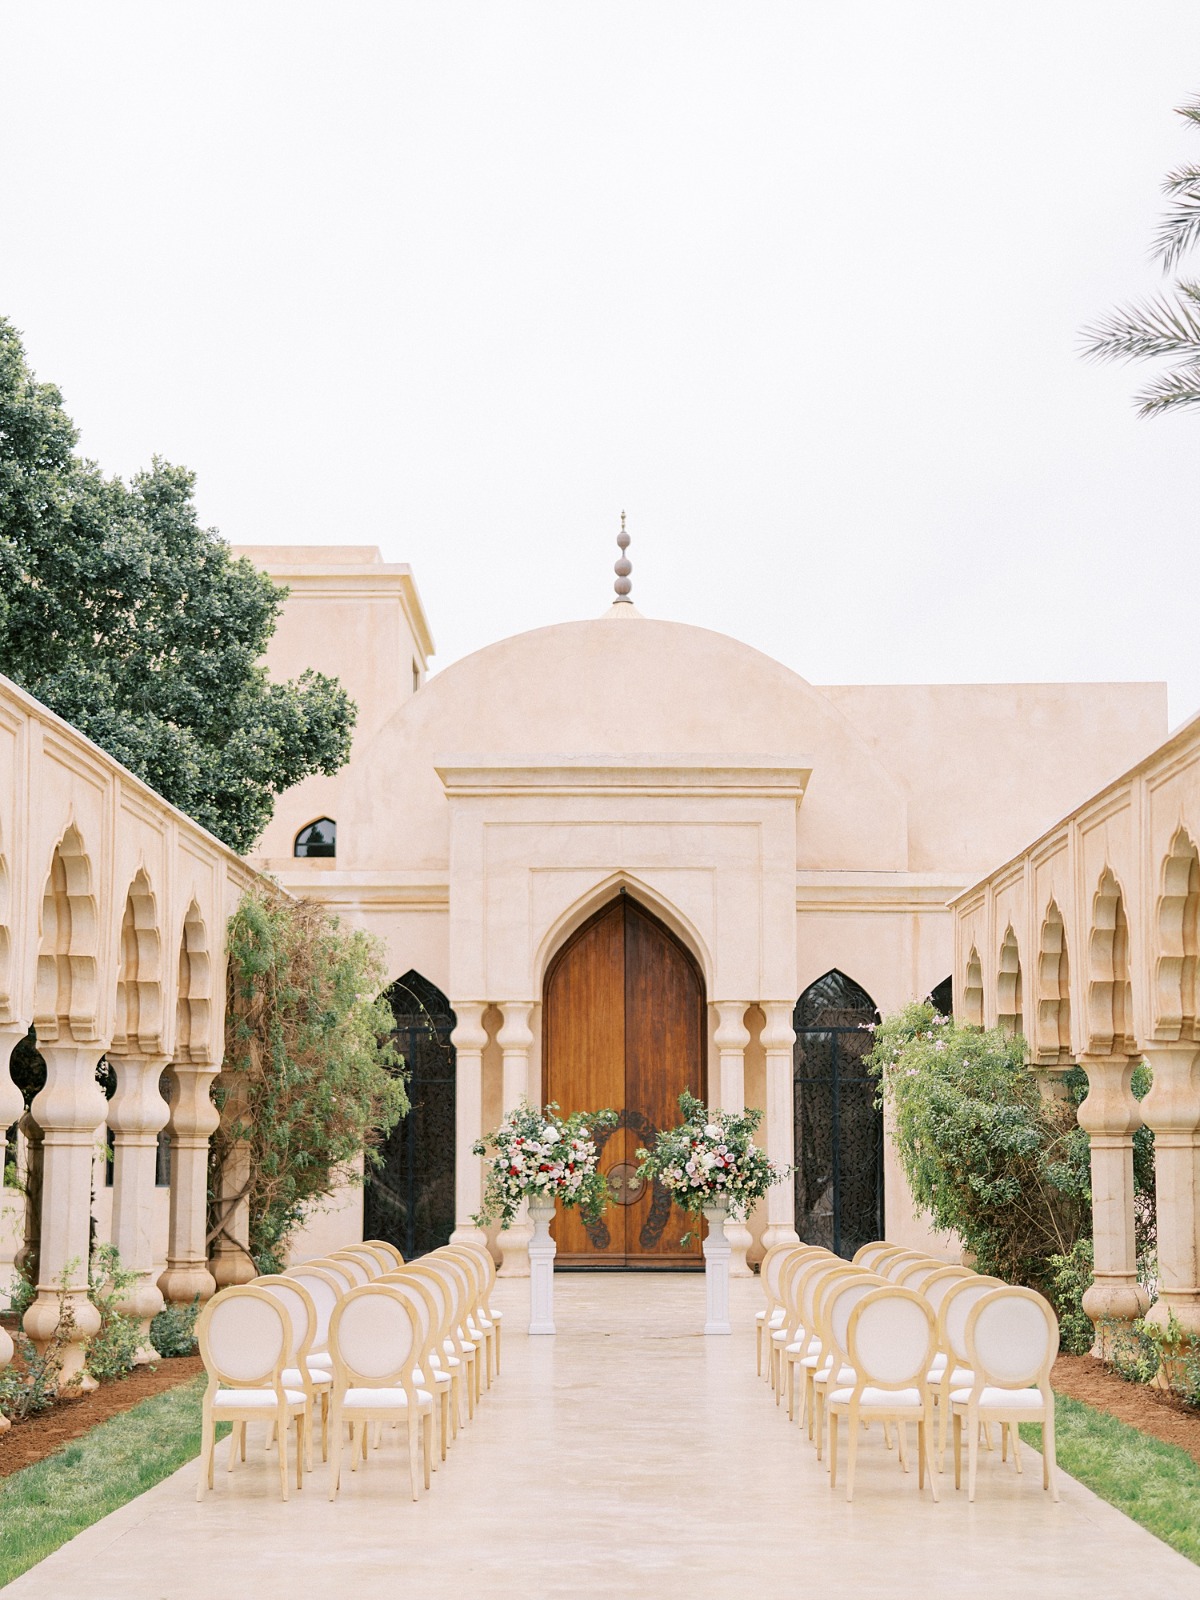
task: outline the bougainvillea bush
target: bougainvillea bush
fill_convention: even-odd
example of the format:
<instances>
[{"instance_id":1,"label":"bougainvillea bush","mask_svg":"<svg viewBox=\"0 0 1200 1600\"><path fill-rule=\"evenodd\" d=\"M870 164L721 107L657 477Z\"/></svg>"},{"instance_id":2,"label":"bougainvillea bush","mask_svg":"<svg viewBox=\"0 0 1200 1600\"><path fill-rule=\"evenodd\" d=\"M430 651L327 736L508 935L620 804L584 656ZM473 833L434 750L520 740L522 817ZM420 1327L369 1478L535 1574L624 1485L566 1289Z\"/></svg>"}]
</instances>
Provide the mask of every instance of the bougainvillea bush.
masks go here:
<instances>
[{"instance_id":1,"label":"bougainvillea bush","mask_svg":"<svg viewBox=\"0 0 1200 1600\"><path fill-rule=\"evenodd\" d=\"M599 1221L609 1197L607 1180L599 1170L599 1152L593 1133L616 1126L616 1113L607 1109L561 1117L554 1102L542 1110L524 1100L504 1118L499 1127L473 1145L473 1153L486 1159L486 1175L482 1210L473 1220L482 1227L498 1220L503 1228L509 1226L525 1200L577 1207L587 1222Z\"/></svg>"}]
</instances>

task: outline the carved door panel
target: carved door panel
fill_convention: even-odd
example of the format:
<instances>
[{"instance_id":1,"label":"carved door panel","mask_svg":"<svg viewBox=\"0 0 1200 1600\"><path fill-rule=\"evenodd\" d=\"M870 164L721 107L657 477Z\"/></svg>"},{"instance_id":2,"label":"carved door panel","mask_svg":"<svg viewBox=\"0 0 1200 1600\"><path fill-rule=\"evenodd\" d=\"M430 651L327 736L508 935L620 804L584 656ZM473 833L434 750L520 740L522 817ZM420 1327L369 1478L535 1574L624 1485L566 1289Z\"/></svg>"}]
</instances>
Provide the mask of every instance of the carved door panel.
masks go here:
<instances>
[{"instance_id":1,"label":"carved door panel","mask_svg":"<svg viewBox=\"0 0 1200 1600\"><path fill-rule=\"evenodd\" d=\"M658 1129L678 1121L678 1095L685 1088L704 1095L706 1031L703 981L691 957L665 927L627 896L622 896L581 928L557 956L545 985L543 1039L545 1099L557 1101L565 1113L609 1106L620 1113L619 1126L603 1138L601 1167L608 1174L614 1202L599 1225L587 1229L577 1215L560 1209L554 1226L560 1265L673 1267L699 1265L699 1237L682 1246L681 1235L698 1229L662 1190L635 1180L636 1149L651 1142Z\"/></svg>"}]
</instances>

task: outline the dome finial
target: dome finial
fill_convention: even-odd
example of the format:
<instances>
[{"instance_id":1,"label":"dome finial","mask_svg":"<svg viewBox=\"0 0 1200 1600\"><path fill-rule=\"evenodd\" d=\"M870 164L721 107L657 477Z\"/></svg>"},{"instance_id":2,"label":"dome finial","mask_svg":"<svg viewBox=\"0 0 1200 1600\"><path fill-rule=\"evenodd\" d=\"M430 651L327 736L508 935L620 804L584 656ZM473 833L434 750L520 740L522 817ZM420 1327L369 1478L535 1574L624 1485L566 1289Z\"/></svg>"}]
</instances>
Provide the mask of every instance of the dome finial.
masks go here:
<instances>
[{"instance_id":1,"label":"dome finial","mask_svg":"<svg viewBox=\"0 0 1200 1600\"><path fill-rule=\"evenodd\" d=\"M614 571L617 575L614 585L616 596L615 604L630 604L632 564L625 553L630 543L630 537L626 531L626 512L621 510L621 529L616 541L622 553L614 566Z\"/></svg>"}]
</instances>

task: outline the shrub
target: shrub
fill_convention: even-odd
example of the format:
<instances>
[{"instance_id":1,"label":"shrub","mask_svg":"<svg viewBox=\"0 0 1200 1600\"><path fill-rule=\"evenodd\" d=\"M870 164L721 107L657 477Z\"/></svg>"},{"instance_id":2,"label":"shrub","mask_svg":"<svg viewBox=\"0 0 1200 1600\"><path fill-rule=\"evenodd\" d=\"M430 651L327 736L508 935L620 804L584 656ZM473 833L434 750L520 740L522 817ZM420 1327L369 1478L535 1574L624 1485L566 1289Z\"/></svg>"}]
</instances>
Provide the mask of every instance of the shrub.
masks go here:
<instances>
[{"instance_id":1,"label":"shrub","mask_svg":"<svg viewBox=\"0 0 1200 1600\"><path fill-rule=\"evenodd\" d=\"M200 1302L198 1297L189 1304L168 1304L150 1323L151 1343L163 1358L186 1356L196 1352L195 1326L200 1310Z\"/></svg>"},{"instance_id":2,"label":"shrub","mask_svg":"<svg viewBox=\"0 0 1200 1600\"><path fill-rule=\"evenodd\" d=\"M1051 1256L1068 1257L1090 1223L1089 1145L1071 1104L1045 1096L1026 1064L1026 1041L1003 1031L960 1026L927 1003L912 1004L877 1027L868 1066L880 1079L880 1098L891 1113L894 1141L916 1202L929 1213L937 1228L955 1232L975 1257L979 1270L1015 1282L1048 1287Z\"/></svg>"},{"instance_id":3,"label":"shrub","mask_svg":"<svg viewBox=\"0 0 1200 1600\"><path fill-rule=\"evenodd\" d=\"M1050 1255L1043 1290L1055 1308L1060 1330L1060 1347L1065 1354L1084 1355L1090 1353L1095 1337L1095 1328L1082 1306L1083 1295L1093 1281L1094 1267L1094 1250L1091 1238L1079 1238L1068 1253Z\"/></svg>"},{"instance_id":4,"label":"shrub","mask_svg":"<svg viewBox=\"0 0 1200 1600\"><path fill-rule=\"evenodd\" d=\"M16 1360L0 1372L0 1412L12 1421L19 1421L50 1408L59 1396L64 1355L75 1329L74 1309L66 1297L65 1272L59 1298L59 1323L55 1336L40 1355L19 1324L13 1335Z\"/></svg>"},{"instance_id":5,"label":"shrub","mask_svg":"<svg viewBox=\"0 0 1200 1600\"><path fill-rule=\"evenodd\" d=\"M137 1274L122 1268L118 1251L110 1244L97 1246L89 1265L89 1298L100 1313L101 1321L100 1329L89 1342L85 1360L86 1371L99 1383L125 1377L132 1369L143 1343L143 1338L140 1320L123 1312L119 1307L137 1281Z\"/></svg>"}]
</instances>

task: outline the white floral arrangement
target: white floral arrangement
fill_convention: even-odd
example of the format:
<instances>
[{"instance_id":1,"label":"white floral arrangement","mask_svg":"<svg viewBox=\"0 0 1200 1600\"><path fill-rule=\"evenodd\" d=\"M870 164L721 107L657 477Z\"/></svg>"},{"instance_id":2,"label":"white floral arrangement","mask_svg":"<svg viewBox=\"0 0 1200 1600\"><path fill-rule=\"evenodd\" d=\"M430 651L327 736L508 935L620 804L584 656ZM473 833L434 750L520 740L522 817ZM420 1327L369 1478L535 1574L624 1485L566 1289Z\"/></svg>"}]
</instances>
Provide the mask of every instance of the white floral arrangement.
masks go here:
<instances>
[{"instance_id":1,"label":"white floral arrangement","mask_svg":"<svg viewBox=\"0 0 1200 1600\"><path fill-rule=\"evenodd\" d=\"M750 1207L774 1185L790 1177L792 1169L772 1164L764 1151L755 1144L752 1136L761 1123L763 1112L753 1109L737 1113L711 1110L687 1091L680 1096L681 1126L659 1133L652 1151L639 1150L638 1176L659 1183L683 1210L694 1213L724 1205L734 1217L743 1221Z\"/></svg>"},{"instance_id":2,"label":"white floral arrangement","mask_svg":"<svg viewBox=\"0 0 1200 1600\"><path fill-rule=\"evenodd\" d=\"M592 1133L616 1124L616 1113L606 1110L560 1117L556 1103L540 1109L525 1100L504 1118L499 1127L473 1145L473 1152L487 1161L482 1211L472 1219L480 1227L498 1220L504 1229L513 1221L523 1201L578 1207L587 1222L599 1221L609 1197L607 1179L599 1172L599 1150Z\"/></svg>"}]
</instances>

